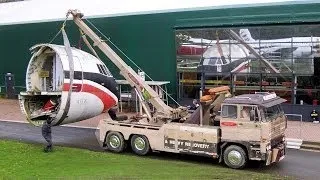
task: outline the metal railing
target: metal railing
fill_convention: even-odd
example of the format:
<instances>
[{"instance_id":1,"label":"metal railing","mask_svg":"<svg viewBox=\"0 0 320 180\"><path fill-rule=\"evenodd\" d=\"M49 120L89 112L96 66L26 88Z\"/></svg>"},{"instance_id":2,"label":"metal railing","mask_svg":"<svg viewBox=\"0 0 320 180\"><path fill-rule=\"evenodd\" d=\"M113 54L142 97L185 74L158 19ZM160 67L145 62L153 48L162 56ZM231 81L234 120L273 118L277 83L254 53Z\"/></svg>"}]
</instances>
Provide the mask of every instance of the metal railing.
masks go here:
<instances>
[{"instance_id":1,"label":"metal railing","mask_svg":"<svg viewBox=\"0 0 320 180\"><path fill-rule=\"evenodd\" d=\"M26 87L24 86L14 86L15 90L15 94L18 95L21 91L25 91L26 89ZM0 85L0 94L6 94L6 87L2 85Z\"/></svg>"},{"instance_id":2,"label":"metal railing","mask_svg":"<svg viewBox=\"0 0 320 180\"><path fill-rule=\"evenodd\" d=\"M299 133L299 139L302 139L302 115L300 114L285 114L289 120L288 116L294 117L298 117L300 122Z\"/></svg>"}]
</instances>

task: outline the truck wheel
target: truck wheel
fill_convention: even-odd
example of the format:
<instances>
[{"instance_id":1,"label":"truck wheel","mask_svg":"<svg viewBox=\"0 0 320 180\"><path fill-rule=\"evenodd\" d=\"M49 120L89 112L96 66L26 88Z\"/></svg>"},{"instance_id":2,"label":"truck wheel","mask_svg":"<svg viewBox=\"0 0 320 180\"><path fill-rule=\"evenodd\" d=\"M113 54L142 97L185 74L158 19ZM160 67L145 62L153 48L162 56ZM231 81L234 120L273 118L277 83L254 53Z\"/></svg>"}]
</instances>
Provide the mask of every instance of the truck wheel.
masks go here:
<instances>
[{"instance_id":1,"label":"truck wheel","mask_svg":"<svg viewBox=\"0 0 320 180\"><path fill-rule=\"evenodd\" d=\"M125 142L122 134L118 132L109 132L106 137L106 145L108 150L119 153L123 151L125 146Z\"/></svg>"},{"instance_id":2,"label":"truck wheel","mask_svg":"<svg viewBox=\"0 0 320 180\"><path fill-rule=\"evenodd\" d=\"M145 136L139 135L133 135L131 139L131 147L134 152L139 155L146 155L150 150L150 146L148 140Z\"/></svg>"},{"instance_id":3,"label":"truck wheel","mask_svg":"<svg viewBox=\"0 0 320 180\"><path fill-rule=\"evenodd\" d=\"M248 161L247 159L247 155L245 151L241 147L234 145L230 145L225 149L223 157L224 159L224 163L229 167L235 169L239 169L244 168Z\"/></svg>"}]
</instances>

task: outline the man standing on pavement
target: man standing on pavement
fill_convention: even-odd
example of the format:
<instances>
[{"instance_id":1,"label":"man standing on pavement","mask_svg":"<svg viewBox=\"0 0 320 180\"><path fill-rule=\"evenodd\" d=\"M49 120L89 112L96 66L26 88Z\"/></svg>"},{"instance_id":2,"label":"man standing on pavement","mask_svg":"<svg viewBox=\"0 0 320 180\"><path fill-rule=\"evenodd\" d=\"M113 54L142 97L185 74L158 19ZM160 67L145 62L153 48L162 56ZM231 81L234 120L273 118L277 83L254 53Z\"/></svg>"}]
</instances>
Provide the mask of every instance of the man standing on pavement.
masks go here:
<instances>
[{"instance_id":1,"label":"man standing on pavement","mask_svg":"<svg viewBox=\"0 0 320 180\"><path fill-rule=\"evenodd\" d=\"M52 143L51 128L51 118L48 118L44 123L42 127L42 135L47 142L48 143L46 147L44 148L44 152L48 152L52 151Z\"/></svg>"},{"instance_id":2,"label":"man standing on pavement","mask_svg":"<svg viewBox=\"0 0 320 180\"><path fill-rule=\"evenodd\" d=\"M313 121L313 123L319 123L318 116L318 112L314 109L311 113L310 115Z\"/></svg>"}]
</instances>

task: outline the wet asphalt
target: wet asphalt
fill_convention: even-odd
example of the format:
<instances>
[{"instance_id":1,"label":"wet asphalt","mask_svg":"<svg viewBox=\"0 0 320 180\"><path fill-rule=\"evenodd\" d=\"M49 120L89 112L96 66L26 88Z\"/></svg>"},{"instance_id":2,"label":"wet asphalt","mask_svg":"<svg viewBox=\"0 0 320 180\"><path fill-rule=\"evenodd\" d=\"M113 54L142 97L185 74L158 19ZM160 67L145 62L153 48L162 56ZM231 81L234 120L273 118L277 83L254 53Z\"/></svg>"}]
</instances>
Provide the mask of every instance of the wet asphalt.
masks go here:
<instances>
[{"instance_id":1,"label":"wet asphalt","mask_svg":"<svg viewBox=\"0 0 320 180\"><path fill-rule=\"evenodd\" d=\"M312 152L292 149L288 149L286 158L279 163L266 167L252 161L249 165L248 170L258 172L278 174L293 177L297 179L320 179L320 152ZM70 127L60 127L52 127L52 136L54 145L81 148L96 151L104 151L99 145L95 135L96 130L94 129ZM30 143L45 144L45 142L41 135L41 129L30 124L0 121L0 139L12 139ZM217 164L217 162L213 161L209 158L202 158L191 156L187 156L168 153L153 153L148 156L155 159L175 159L190 162L199 162L211 164ZM134 155L129 149L125 153Z\"/></svg>"}]
</instances>

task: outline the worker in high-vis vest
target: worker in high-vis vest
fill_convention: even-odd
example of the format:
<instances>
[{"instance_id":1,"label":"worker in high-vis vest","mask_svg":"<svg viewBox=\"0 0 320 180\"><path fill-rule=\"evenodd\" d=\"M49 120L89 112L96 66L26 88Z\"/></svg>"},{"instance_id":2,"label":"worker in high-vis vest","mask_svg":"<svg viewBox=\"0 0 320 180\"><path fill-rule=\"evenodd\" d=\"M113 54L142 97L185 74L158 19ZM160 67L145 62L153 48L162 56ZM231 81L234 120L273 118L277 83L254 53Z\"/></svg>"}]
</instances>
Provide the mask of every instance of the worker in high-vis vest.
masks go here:
<instances>
[{"instance_id":1,"label":"worker in high-vis vest","mask_svg":"<svg viewBox=\"0 0 320 180\"><path fill-rule=\"evenodd\" d=\"M318 114L316 110L314 109L311 113L310 115L314 123L319 123L318 116Z\"/></svg>"}]
</instances>

